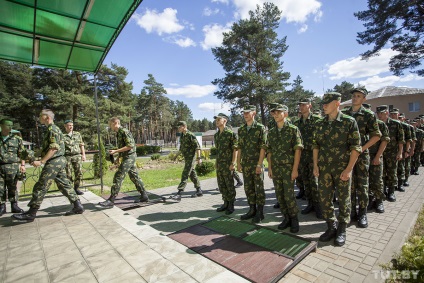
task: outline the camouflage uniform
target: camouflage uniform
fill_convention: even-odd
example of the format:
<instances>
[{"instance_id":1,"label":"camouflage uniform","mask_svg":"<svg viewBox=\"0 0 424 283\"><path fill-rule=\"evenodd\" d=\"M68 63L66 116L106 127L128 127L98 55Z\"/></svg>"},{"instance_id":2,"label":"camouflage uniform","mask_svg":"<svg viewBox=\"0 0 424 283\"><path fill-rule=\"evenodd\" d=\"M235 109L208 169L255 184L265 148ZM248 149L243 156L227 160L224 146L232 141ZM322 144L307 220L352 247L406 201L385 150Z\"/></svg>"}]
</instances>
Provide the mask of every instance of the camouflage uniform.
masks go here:
<instances>
[{"instance_id":1,"label":"camouflage uniform","mask_svg":"<svg viewBox=\"0 0 424 283\"><path fill-rule=\"evenodd\" d=\"M416 132L416 136L417 140L416 142L414 154L411 161L411 166L412 170L410 170L416 174L418 170L418 169L420 166L420 160L422 145L424 137L424 131L418 128L415 128Z\"/></svg>"},{"instance_id":2,"label":"camouflage uniform","mask_svg":"<svg viewBox=\"0 0 424 283\"><path fill-rule=\"evenodd\" d=\"M232 163L233 153L237 148L238 143L236 134L226 126L222 132L218 131L214 136L214 140L217 151L216 168L218 187L224 201L232 202L235 200L236 194L233 177L233 172L229 168Z\"/></svg>"},{"instance_id":3,"label":"camouflage uniform","mask_svg":"<svg viewBox=\"0 0 424 283\"><path fill-rule=\"evenodd\" d=\"M74 183L74 189L78 189L80 185L82 178L82 167L81 150L81 146L84 146L84 144L80 133L75 131L70 134L64 134L65 152L65 156L67 161L66 172L69 180ZM72 175L72 168L75 174L75 178L73 181Z\"/></svg>"},{"instance_id":4,"label":"camouflage uniform","mask_svg":"<svg viewBox=\"0 0 424 283\"><path fill-rule=\"evenodd\" d=\"M298 209L294 193L294 181L291 180L291 175L293 166L295 151L299 149L303 149L301 134L297 127L286 122L282 128L274 127L270 129L268 134L267 149L269 153L271 153L271 166L273 181L278 202L280 205L280 209L283 215L287 215L291 218L296 217L298 213Z\"/></svg>"},{"instance_id":5,"label":"camouflage uniform","mask_svg":"<svg viewBox=\"0 0 424 283\"><path fill-rule=\"evenodd\" d=\"M54 124L48 125L42 143L42 148L41 157L44 157L50 149L55 149L56 151L54 155L48 160L43 168L39 179L33 188L32 198L28 205L31 208L38 209L40 206L52 182L55 181L58 188L64 196L68 198L71 203L73 203L79 199L72 187L71 181L67 178L65 169L66 165L66 158L64 157L65 149L63 135L60 129Z\"/></svg>"},{"instance_id":6,"label":"camouflage uniform","mask_svg":"<svg viewBox=\"0 0 424 283\"><path fill-rule=\"evenodd\" d=\"M405 155L407 147L405 146L404 145L403 150L402 159L398 161L397 170L397 188L401 190L401 187L405 179L405 166L406 162ZM398 121L401 125L404 133L405 143L413 144L412 143L412 135L408 124L404 123L405 122Z\"/></svg>"},{"instance_id":7,"label":"camouflage uniform","mask_svg":"<svg viewBox=\"0 0 424 283\"><path fill-rule=\"evenodd\" d=\"M17 180L18 182L17 176L19 171L20 161L25 159L26 154L26 150L23 145L23 139L17 135L11 133L7 136L2 138L0 148L0 205L6 202L6 186L8 193L8 198L11 203L15 203L18 201Z\"/></svg>"},{"instance_id":8,"label":"camouflage uniform","mask_svg":"<svg viewBox=\"0 0 424 283\"><path fill-rule=\"evenodd\" d=\"M380 140L369 148L370 159L369 178L369 197L371 198L373 197L378 200L384 200L384 194L383 173L383 157L384 151L380 158L380 165L372 165L372 161L375 158L380 146L381 141L385 141L390 142L389 130L386 124L382 121L377 119L377 124L378 122L379 129L382 134Z\"/></svg>"},{"instance_id":9,"label":"camouflage uniform","mask_svg":"<svg viewBox=\"0 0 424 283\"><path fill-rule=\"evenodd\" d=\"M408 182L411 170L411 156L409 156L404 160L405 168L405 172L404 185L409 185ZM411 136L411 150L414 142L415 144L417 140L415 128L409 124L406 123L406 124L409 128L409 129Z\"/></svg>"},{"instance_id":10,"label":"camouflage uniform","mask_svg":"<svg viewBox=\"0 0 424 283\"><path fill-rule=\"evenodd\" d=\"M135 142L131 133L125 128L119 127L117 134L117 144L118 148L129 146L131 149L127 151L118 153L122 160L117 171L114 176L113 180L113 184L111 188L111 198L115 198L118 194L120 190L123 181L127 173L134 184L138 192L139 192L143 195L145 191L143 182L139 176L137 170L135 163L136 157L136 149Z\"/></svg>"},{"instance_id":11,"label":"camouflage uniform","mask_svg":"<svg viewBox=\"0 0 424 283\"><path fill-rule=\"evenodd\" d=\"M261 149L266 149L266 132L264 126L256 121L248 128L247 124L243 124L238 130L239 140L239 149L241 152L241 163L243 174L245 192L249 205L265 205L264 177L264 173L256 174L256 167L258 163Z\"/></svg>"},{"instance_id":12,"label":"camouflage uniform","mask_svg":"<svg viewBox=\"0 0 424 283\"><path fill-rule=\"evenodd\" d=\"M178 191L184 191L185 187L186 187L188 178L192 181L196 190L200 188L200 182L198 178L195 170L196 158L196 151L200 149L200 146L196 137L193 133L187 130L185 133L181 133L180 140L180 148L179 150L183 156L185 163L184 169L183 170L180 184L178 186Z\"/></svg>"},{"instance_id":13,"label":"camouflage uniform","mask_svg":"<svg viewBox=\"0 0 424 283\"><path fill-rule=\"evenodd\" d=\"M338 219L339 223L350 223L351 200L350 193L351 179L344 181L340 179L341 174L346 168L349 162L351 151L354 150L361 152L361 146L360 135L356 121L351 117L339 112L335 120L329 122L328 116L316 122L313 144L313 149L318 149L319 185L319 190L320 204L324 220L328 223L334 223L336 219L334 212L333 198L336 188L338 189L339 201L339 212Z\"/></svg>"}]
</instances>

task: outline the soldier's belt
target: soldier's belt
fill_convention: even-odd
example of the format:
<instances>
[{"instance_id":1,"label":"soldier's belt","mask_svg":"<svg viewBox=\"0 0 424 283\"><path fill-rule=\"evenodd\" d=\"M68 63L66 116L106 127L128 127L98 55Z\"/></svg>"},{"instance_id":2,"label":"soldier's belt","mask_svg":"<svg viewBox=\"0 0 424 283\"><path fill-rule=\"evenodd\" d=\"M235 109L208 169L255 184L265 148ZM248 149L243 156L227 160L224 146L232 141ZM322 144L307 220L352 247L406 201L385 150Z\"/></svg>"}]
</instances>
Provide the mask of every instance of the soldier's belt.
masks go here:
<instances>
[{"instance_id":1,"label":"soldier's belt","mask_svg":"<svg viewBox=\"0 0 424 283\"><path fill-rule=\"evenodd\" d=\"M81 155L81 153L76 153L72 154L65 154L65 156L72 156Z\"/></svg>"},{"instance_id":2,"label":"soldier's belt","mask_svg":"<svg viewBox=\"0 0 424 283\"><path fill-rule=\"evenodd\" d=\"M15 164L20 163L18 162L8 162L10 163L4 162L0 162L0 167L2 165Z\"/></svg>"}]
</instances>

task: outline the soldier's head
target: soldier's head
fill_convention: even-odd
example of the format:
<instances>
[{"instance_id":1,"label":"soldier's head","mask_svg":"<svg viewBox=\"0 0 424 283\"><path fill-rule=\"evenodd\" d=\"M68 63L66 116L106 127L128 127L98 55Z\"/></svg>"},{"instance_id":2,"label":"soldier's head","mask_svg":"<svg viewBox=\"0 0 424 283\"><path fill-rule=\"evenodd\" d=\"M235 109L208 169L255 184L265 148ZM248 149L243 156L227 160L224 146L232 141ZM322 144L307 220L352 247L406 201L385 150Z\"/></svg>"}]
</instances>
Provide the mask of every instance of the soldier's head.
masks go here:
<instances>
[{"instance_id":1,"label":"soldier's head","mask_svg":"<svg viewBox=\"0 0 424 283\"><path fill-rule=\"evenodd\" d=\"M399 120L399 109L395 108L392 108L390 111L390 118L397 120Z\"/></svg>"},{"instance_id":2,"label":"soldier's head","mask_svg":"<svg viewBox=\"0 0 424 283\"><path fill-rule=\"evenodd\" d=\"M71 120L65 120L64 123L64 125L66 133L71 133L73 130L73 121Z\"/></svg>"},{"instance_id":3,"label":"soldier's head","mask_svg":"<svg viewBox=\"0 0 424 283\"><path fill-rule=\"evenodd\" d=\"M310 113L312 107L311 100L308 98L302 98L298 103L299 108L299 112L303 115L306 115Z\"/></svg>"},{"instance_id":4,"label":"soldier's head","mask_svg":"<svg viewBox=\"0 0 424 283\"><path fill-rule=\"evenodd\" d=\"M399 113L399 117L398 115L400 121L404 121L402 122L406 121L406 117L404 113Z\"/></svg>"},{"instance_id":5,"label":"soldier's head","mask_svg":"<svg viewBox=\"0 0 424 283\"><path fill-rule=\"evenodd\" d=\"M179 121L177 122L178 132L182 133L187 131L187 125L186 121Z\"/></svg>"},{"instance_id":6,"label":"soldier's head","mask_svg":"<svg viewBox=\"0 0 424 283\"><path fill-rule=\"evenodd\" d=\"M359 106L363 104L366 100L366 96L368 95L368 91L364 88L355 88L351 91L352 97L352 105L355 106Z\"/></svg>"},{"instance_id":7,"label":"soldier's head","mask_svg":"<svg viewBox=\"0 0 424 283\"><path fill-rule=\"evenodd\" d=\"M39 120L41 124L48 125L52 123L53 123L55 115L54 114L52 110L48 109L43 109L40 113Z\"/></svg>"},{"instance_id":8,"label":"soldier's head","mask_svg":"<svg viewBox=\"0 0 424 283\"><path fill-rule=\"evenodd\" d=\"M5 118L3 119L1 119L0 122L1 132L3 136L5 136L9 135L12 130L13 125L13 121L9 119Z\"/></svg>"},{"instance_id":9,"label":"soldier's head","mask_svg":"<svg viewBox=\"0 0 424 283\"><path fill-rule=\"evenodd\" d=\"M247 124L252 123L256 114L256 106L252 105L245 105L243 109L243 116Z\"/></svg>"},{"instance_id":10,"label":"soldier's head","mask_svg":"<svg viewBox=\"0 0 424 283\"><path fill-rule=\"evenodd\" d=\"M228 119L229 119L227 115L223 113L219 113L218 115L214 116L214 119L217 127L221 129L222 128L226 126Z\"/></svg>"},{"instance_id":11,"label":"soldier's head","mask_svg":"<svg viewBox=\"0 0 424 283\"><path fill-rule=\"evenodd\" d=\"M386 122L389 116L389 107L386 105L379 105L381 106L377 106L376 109L377 117L381 120L385 122Z\"/></svg>"},{"instance_id":12,"label":"soldier's head","mask_svg":"<svg viewBox=\"0 0 424 283\"><path fill-rule=\"evenodd\" d=\"M275 104L273 108L270 109L271 112L274 119L277 123L280 122L284 121L285 119L288 115L288 107L285 105L279 104Z\"/></svg>"},{"instance_id":13,"label":"soldier's head","mask_svg":"<svg viewBox=\"0 0 424 283\"><path fill-rule=\"evenodd\" d=\"M117 117L113 117L111 118L110 118L108 123L109 127L113 132L117 132L119 129L121 125L120 123L120 119Z\"/></svg>"},{"instance_id":14,"label":"soldier's head","mask_svg":"<svg viewBox=\"0 0 424 283\"><path fill-rule=\"evenodd\" d=\"M341 94L337 92L329 92L325 94L324 95L322 101L323 109L325 114L328 115L333 113L338 112L341 101Z\"/></svg>"}]
</instances>

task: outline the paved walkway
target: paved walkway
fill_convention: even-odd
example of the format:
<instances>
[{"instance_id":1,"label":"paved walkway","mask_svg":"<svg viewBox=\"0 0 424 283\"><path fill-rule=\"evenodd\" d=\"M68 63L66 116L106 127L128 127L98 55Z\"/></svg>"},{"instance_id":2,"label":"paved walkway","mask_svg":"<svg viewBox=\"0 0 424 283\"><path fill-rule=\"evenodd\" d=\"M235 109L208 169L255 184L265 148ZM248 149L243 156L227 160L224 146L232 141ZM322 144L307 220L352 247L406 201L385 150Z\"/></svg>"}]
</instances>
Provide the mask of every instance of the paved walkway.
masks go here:
<instances>
[{"instance_id":1,"label":"paved walkway","mask_svg":"<svg viewBox=\"0 0 424 283\"><path fill-rule=\"evenodd\" d=\"M247 282L246 280L221 266L189 250L184 246L170 239L165 235L221 215L214 210L221 204L221 196L216 190L216 179L202 180L205 196L200 198L189 198L193 190L190 183L181 203L160 203L141 208L125 211L115 207L111 209L102 209L96 204L103 199L87 191L81 199L86 211L83 215L64 217L63 213L70 209L67 199L59 194L54 194L45 199L36 220L31 223L13 223L9 212L0 218L0 282L185 282ZM379 264L388 262L394 253L399 251L416 219L424 200L424 171L421 166L419 176L410 176L410 186L405 193L396 192L397 202L393 203L385 202L386 213L382 214L368 213L369 227L365 229L357 228L354 224L347 228L347 245L340 247L320 243L317 252L311 253L279 282L380 282L384 281L379 272L381 268ZM317 220L313 215L298 215L301 222L300 232L296 235L316 240L326 228L325 222ZM272 207L275 202L274 191L268 188L265 220L262 225L275 228L281 221L281 214ZM247 205L242 188L238 188L235 217L245 213ZM152 191L156 194L167 196L177 191L175 186ZM272 181L265 177L266 188L272 187ZM299 207L304 207L307 201L298 201ZM28 202L21 202L22 207Z\"/></svg>"}]
</instances>

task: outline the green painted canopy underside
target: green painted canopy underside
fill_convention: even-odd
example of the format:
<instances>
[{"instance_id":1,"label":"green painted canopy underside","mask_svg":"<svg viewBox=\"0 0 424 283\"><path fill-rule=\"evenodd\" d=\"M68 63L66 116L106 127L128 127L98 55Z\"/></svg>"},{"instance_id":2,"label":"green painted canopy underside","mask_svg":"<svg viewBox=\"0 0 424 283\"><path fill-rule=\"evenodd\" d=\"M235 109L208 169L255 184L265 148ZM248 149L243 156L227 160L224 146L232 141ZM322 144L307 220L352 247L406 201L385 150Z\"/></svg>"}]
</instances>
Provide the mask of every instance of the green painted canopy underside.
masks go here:
<instances>
[{"instance_id":1,"label":"green painted canopy underside","mask_svg":"<svg viewBox=\"0 0 424 283\"><path fill-rule=\"evenodd\" d=\"M0 59L54 68L70 69L97 73L103 61L114 42L123 28L142 1L143 0L0 0Z\"/></svg>"}]
</instances>

